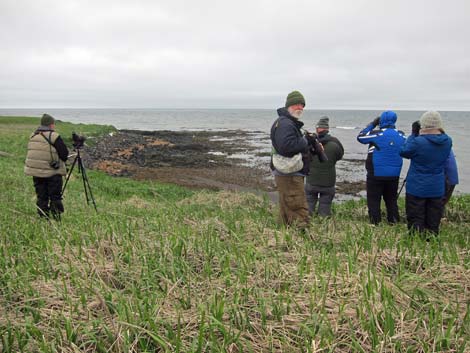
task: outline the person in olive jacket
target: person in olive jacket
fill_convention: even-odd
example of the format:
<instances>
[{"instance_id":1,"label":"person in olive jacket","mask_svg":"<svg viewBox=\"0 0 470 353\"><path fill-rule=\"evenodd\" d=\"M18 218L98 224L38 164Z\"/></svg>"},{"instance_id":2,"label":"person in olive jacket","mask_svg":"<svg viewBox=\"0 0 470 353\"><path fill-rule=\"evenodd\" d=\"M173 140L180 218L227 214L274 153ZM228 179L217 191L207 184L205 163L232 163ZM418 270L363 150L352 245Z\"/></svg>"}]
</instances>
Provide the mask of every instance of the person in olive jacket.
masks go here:
<instances>
[{"instance_id":1,"label":"person in olive jacket","mask_svg":"<svg viewBox=\"0 0 470 353\"><path fill-rule=\"evenodd\" d=\"M317 211L320 217L331 216L331 206L335 194L336 172L336 165L337 161L341 160L344 154L344 147L338 139L329 134L329 116L321 117L316 126L316 131L320 142L323 146L325 152L328 158L327 162L320 162L318 156L313 155L310 164L310 169L309 174L306 179L305 190L310 216ZM318 201L318 211L315 210Z\"/></svg>"},{"instance_id":2,"label":"person in olive jacket","mask_svg":"<svg viewBox=\"0 0 470 353\"><path fill-rule=\"evenodd\" d=\"M55 119L48 114L44 114L41 119L41 124L31 136L29 140L27 154L24 171L27 176L32 176L37 197L37 207L39 216L47 218L51 215L55 220L60 220L60 214L64 212L64 208L62 202L62 177L66 175L66 171L65 162L68 157L68 150L62 139L55 130Z\"/></svg>"}]
</instances>

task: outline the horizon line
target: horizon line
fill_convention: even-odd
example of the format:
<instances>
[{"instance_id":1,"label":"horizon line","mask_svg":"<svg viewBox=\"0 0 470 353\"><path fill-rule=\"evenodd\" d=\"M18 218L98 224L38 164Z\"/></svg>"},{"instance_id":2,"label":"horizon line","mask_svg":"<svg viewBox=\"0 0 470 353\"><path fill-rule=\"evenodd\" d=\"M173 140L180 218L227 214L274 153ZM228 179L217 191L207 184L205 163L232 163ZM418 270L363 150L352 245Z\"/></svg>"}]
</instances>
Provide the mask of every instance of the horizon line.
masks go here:
<instances>
[{"instance_id":1,"label":"horizon line","mask_svg":"<svg viewBox=\"0 0 470 353\"><path fill-rule=\"evenodd\" d=\"M241 108L230 107L224 108L219 107L217 108L200 107L182 108L174 108L138 107L140 108L132 107L26 107L0 107L0 110L62 110L66 109L75 110L160 110L164 111L179 110L276 110L280 108L257 108L253 107ZM312 109L306 108L305 111L383 111L387 110L402 111L428 111L434 109L407 108L392 109L388 108L318 108ZM454 108L455 109L435 109L436 111L451 112L470 112L470 107L467 110Z\"/></svg>"}]
</instances>

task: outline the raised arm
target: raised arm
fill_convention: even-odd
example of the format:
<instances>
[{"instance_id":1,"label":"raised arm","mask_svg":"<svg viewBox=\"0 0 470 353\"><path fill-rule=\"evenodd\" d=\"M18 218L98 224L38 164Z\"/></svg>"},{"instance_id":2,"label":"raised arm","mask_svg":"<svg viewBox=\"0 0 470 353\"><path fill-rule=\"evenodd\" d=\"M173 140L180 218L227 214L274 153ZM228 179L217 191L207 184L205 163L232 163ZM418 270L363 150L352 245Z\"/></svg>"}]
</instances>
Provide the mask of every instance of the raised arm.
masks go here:
<instances>
[{"instance_id":1,"label":"raised arm","mask_svg":"<svg viewBox=\"0 0 470 353\"><path fill-rule=\"evenodd\" d=\"M382 130L378 130L374 131L374 128L379 124L380 118L376 118L375 120L370 123L359 133L357 137L357 141L363 144L369 144L375 141L376 138L378 137Z\"/></svg>"}]
</instances>

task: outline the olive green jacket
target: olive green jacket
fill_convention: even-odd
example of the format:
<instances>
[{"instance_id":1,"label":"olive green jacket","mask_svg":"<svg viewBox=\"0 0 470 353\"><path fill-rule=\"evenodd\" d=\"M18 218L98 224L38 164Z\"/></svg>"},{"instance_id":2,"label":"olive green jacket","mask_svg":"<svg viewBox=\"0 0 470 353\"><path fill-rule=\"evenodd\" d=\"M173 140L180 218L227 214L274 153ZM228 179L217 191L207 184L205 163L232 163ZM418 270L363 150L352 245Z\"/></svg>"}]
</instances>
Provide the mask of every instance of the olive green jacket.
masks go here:
<instances>
[{"instance_id":1,"label":"olive green jacket","mask_svg":"<svg viewBox=\"0 0 470 353\"><path fill-rule=\"evenodd\" d=\"M53 145L59 136L59 134L53 131L41 131L40 133L36 132L31 135L28 145L27 157L26 158L24 170L25 174L29 176L40 177L46 178L58 174L63 176L66 175L66 169L64 161L60 159L56 149ZM59 165L59 169L55 169L49 164L53 161L58 161ZM50 143L44 138L45 137L50 140Z\"/></svg>"},{"instance_id":2,"label":"olive green jacket","mask_svg":"<svg viewBox=\"0 0 470 353\"><path fill-rule=\"evenodd\" d=\"M319 140L322 144L329 161L324 162L320 162L318 156L313 155L310 165L309 174L306 179L306 182L313 186L330 187L335 186L336 178L336 170L335 166L337 161L341 160L344 154L344 149L339 140L327 134L319 136Z\"/></svg>"}]
</instances>

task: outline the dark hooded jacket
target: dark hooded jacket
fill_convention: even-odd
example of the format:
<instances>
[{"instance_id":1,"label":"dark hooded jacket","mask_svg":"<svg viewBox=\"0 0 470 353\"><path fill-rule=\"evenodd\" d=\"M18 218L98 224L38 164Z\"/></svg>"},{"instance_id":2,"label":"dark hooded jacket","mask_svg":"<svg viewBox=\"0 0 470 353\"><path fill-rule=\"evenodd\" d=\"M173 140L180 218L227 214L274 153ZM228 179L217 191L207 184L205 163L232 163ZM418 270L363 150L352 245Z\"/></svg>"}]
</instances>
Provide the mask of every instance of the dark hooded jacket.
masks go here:
<instances>
[{"instance_id":1,"label":"dark hooded jacket","mask_svg":"<svg viewBox=\"0 0 470 353\"><path fill-rule=\"evenodd\" d=\"M444 196L445 192L445 171L446 165L452 146L452 140L447 134L431 134L429 135L421 135L417 136L411 135L407 140L401 150L400 155L411 160L410 167L407 175L406 192L414 196L424 198L436 198Z\"/></svg>"},{"instance_id":2,"label":"dark hooded jacket","mask_svg":"<svg viewBox=\"0 0 470 353\"><path fill-rule=\"evenodd\" d=\"M366 161L367 177L381 179L394 179L399 177L403 163L402 158L399 153L401 148L405 141L404 133L395 129L396 116L392 117L388 116L380 119L380 130L373 130L374 126L372 123L360 132L357 138L358 142L369 145L368 155Z\"/></svg>"},{"instance_id":3,"label":"dark hooded jacket","mask_svg":"<svg viewBox=\"0 0 470 353\"><path fill-rule=\"evenodd\" d=\"M309 170L309 164L308 151L309 145L307 140L303 135L301 129L304 123L291 116L286 108L279 108L277 111L279 117L272 126L270 135L273 147L276 151L279 154L286 157L291 157L299 153L302 153L303 169L297 173L289 174L283 174L277 171L276 172L282 175L307 175ZM275 170L275 169L271 161L271 169Z\"/></svg>"}]
</instances>

